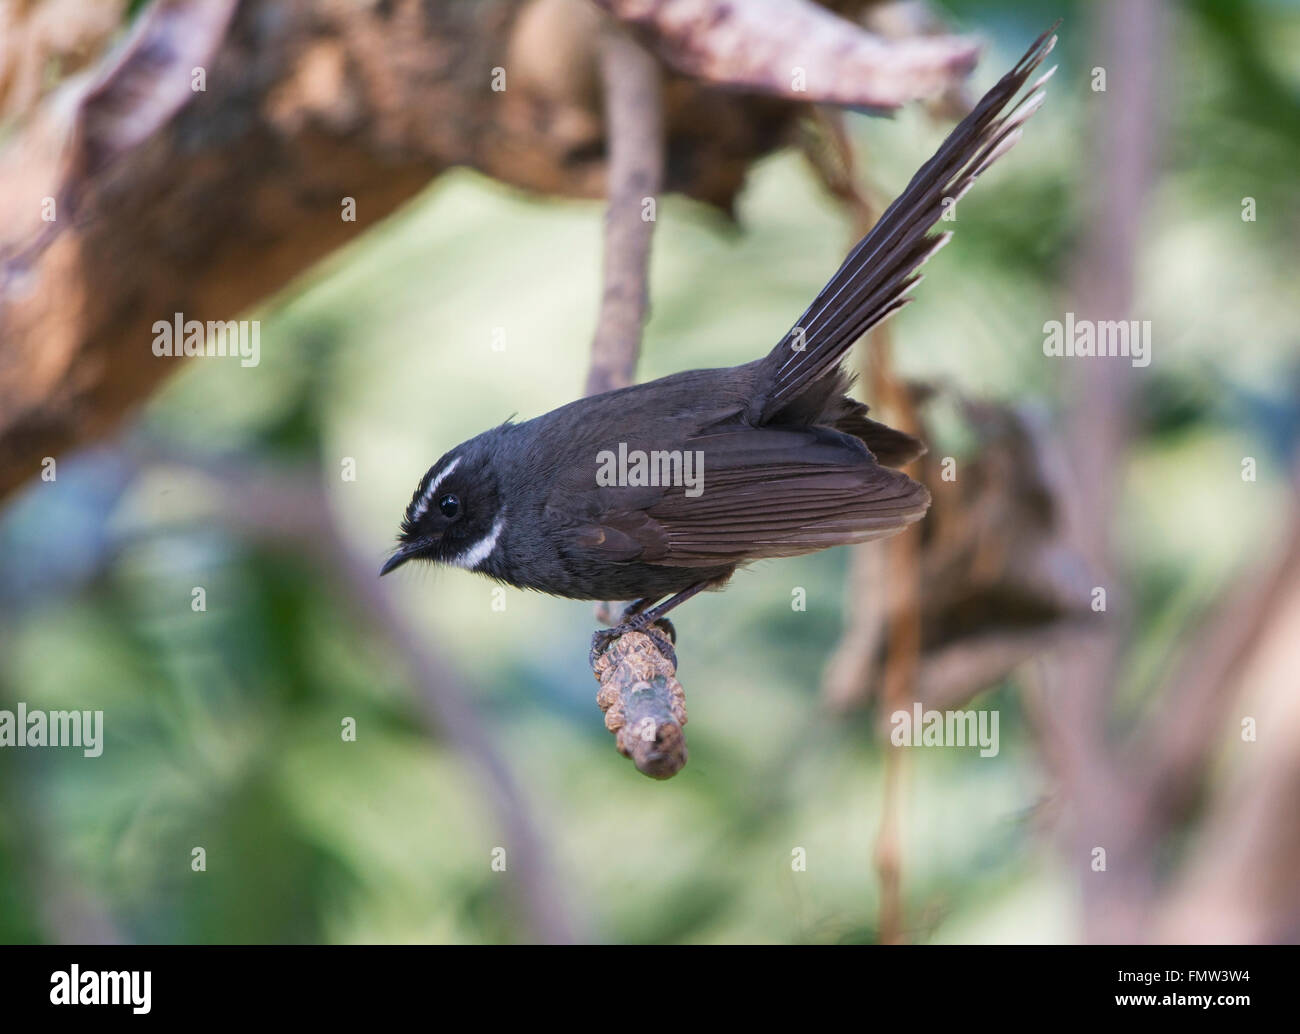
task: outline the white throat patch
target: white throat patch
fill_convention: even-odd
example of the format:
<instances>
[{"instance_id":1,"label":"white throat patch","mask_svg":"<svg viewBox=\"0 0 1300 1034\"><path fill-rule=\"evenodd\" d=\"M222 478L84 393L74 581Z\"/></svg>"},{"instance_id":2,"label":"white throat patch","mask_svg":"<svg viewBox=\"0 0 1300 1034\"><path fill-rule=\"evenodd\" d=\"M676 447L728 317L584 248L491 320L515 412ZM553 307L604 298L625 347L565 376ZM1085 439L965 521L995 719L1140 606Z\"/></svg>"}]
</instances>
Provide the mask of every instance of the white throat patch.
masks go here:
<instances>
[{"instance_id":1,"label":"white throat patch","mask_svg":"<svg viewBox=\"0 0 1300 1034\"><path fill-rule=\"evenodd\" d=\"M505 527L505 516L504 512L497 518L488 534L482 539L455 557L447 561L449 565L473 571L492 554Z\"/></svg>"}]
</instances>

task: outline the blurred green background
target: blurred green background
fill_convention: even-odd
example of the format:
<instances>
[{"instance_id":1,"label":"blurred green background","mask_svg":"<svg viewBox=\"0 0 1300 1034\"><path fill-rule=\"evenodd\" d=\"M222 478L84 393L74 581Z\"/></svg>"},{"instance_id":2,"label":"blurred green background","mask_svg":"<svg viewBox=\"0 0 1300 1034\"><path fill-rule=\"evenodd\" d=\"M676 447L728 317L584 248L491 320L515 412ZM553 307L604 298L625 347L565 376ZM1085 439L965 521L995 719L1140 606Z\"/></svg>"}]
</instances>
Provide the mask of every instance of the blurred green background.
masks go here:
<instances>
[{"instance_id":1,"label":"blurred green background","mask_svg":"<svg viewBox=\"0 0 1300 1034\"><path fill-rule=\"evenodd\" d=\"M0 750L0 941L46 941L76 936L166 942L516 941L536 936L520 913L517 868L491 868L504 832L478 773L451 739L429 735L406 662L347 590L289 548L255 544L212 518L212 485L166 464L133 481L109 447L61 463L57 492L36 484L0 517L0 707L103 709L107 745L95 761L70 750ZM504 611L492 609L492 583L464 572L402 571L382 588L466 678L475 705L522 788L567 913L580 936L618 942L872 942L880 896L871 856L881 810L883 754L873 715L828 716L817 694L822 667L840 632L848 552L760 564L680 612L679 674L688 693L690 764L667 784L647 780L613 750L586 661L592 606L508 590ZM334 518L377 571L418 478L444 450L515 413L527 419L580 392L599 295L601 205L530 198L459 171L262 308L261 366L218 360L188 363L127 433L198 453L320 469ZM1152 367L1138 373L1144 431L1125 474L1122 540L1143 606L1139 657L1162 658L1184 624L1275 532L1297 413L1295 168L1300 157L1300 13L1294 3L1175 4L1164 69L1163 165L1144 220L1136 311L1156 327ZM1066 17L1051 96L1018 148L964 201L956 235L895 327L897 361L907 375L942 377L971 394L1060 410L1069 364L1044 360L1040 325L1062 313L1089 150L1090 93L1081 4L945 4L956 25L990 40L973 85L985 88L1057 13ZM979 699L1001 713L1002 752L913 751L904 796L904 880L909 938L926 942L1059 941L1077 937L1073 879L1034 823L1046 782L1009 684ZM766 351L823 283L850 244L848 222L793 151L756 166L732 226L714 211L670 197L661 201L652 262L651 307L640 376L746 361ZM947 130L911 109L891 120L852 119L865 175L879 197L896 193ZM1239 485L1240 456L1260 457L1260 485ZM192 847L207 849L207 872L191 872ZM1244 196L1257 198L1258 222L1241 221ZM190 609L192 587L206 588L207 611ZM357 719L357 742L341 740L343 717ZM793 588L807 589L807 612L791 611ZM793 849L807 850L807 872L791 871ZM308 541L328 522L300 526Z\"/></svg>"}]
</instances>

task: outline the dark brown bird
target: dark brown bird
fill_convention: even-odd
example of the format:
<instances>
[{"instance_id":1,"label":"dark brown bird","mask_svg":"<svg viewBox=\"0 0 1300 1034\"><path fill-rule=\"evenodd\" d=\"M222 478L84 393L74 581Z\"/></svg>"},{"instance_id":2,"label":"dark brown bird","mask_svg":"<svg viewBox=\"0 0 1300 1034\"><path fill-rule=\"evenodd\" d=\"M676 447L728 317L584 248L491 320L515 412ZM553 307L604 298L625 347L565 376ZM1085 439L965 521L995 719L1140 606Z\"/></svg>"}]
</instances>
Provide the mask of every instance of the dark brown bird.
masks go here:
<instances>
[{"instance_id":1,"label":"dark brown bird","mask_svg":"<svg viewBox=\"0 0 1300 1034\"><path fill-rule=\"evenodd\" d=\"M923 453L921 441L868 418L866 405L849 397L851 379L839 365L854 341L909 302L908 294L921 280L918 270L951 236L931 232L943 214L1020 137L1022 124L1043 102L1042 76L1015 110L1003 113L1056 42L1049 30L977 104L853 250L788 334L764 358L736 367L690 371L580 400L523 423L506 422L450 450L426 472L405 512L397 550L382 567L381 575L415 558L459 566L512 585L579 600L636 600L609 636L645 626L702 589L722 586L740 566L762 558L787 557L891 535L923 516L930 502L926 488L895 469Z\"/></svg>"}]
</instances>

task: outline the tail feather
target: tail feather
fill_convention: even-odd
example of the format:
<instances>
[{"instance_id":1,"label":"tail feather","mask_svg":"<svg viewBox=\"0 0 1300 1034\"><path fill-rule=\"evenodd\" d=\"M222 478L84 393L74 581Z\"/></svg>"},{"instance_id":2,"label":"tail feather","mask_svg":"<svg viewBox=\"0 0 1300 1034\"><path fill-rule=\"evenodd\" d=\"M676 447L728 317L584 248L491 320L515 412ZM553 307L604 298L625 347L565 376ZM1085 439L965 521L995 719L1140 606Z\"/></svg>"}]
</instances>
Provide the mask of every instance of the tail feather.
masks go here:
<instances>
[{"instance_id":1,"label":"tail feather","mask_svg":"<svg viewBox=\"0 0 1300 1034\"><path fill-rule=\"evenodd\" d=\"M769 388L760 402L759 422L770 419L815 381L833 371L856 339L912 300L906 296L922 279L917 271L952 235L929 233L944 213L946 198L951 205L969 190L977 177L1018 142L1024 122L1040 107L1045 95L1039 91L1052 72L1039 77L1024 100L1007 114L1001 114L1055 45L1055 26L1038 38L1014 68L983 96L968 116L959 123L839 268L796 324L764 360Z\"/></svg>"}]
</instances>

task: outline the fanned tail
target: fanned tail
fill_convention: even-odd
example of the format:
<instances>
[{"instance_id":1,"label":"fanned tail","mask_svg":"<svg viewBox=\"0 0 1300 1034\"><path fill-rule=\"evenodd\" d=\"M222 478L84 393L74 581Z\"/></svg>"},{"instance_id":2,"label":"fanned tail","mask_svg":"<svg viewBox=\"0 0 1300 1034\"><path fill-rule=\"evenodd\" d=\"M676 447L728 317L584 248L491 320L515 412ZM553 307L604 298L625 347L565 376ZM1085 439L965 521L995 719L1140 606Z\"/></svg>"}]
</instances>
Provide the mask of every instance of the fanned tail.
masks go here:
<instances>
[{"instance_id":1,"label":"fanned tail","mask_svg":"<svg viewBox=\"0 0 1300 1034\"><path fill-rule=\"evenodd\" d=\"M960 122L848 257L787 335L763 361L769 387L760 401L759 422L766 422L813 383L835 369L855 340L912 300L906 295L923 279L917 269L946 244L952 233L929 233L944 212L970 189L976 178L1019 140L1023 124L1046 99L1041 87L1056 69L1051 69L1033 84L1027 97L1007 115L1002 113L1056 44L1055 25L1036 40L1016 66L985 94L967 117Z\"/></svg>"}]
</instances>

